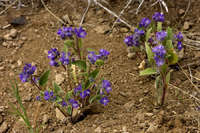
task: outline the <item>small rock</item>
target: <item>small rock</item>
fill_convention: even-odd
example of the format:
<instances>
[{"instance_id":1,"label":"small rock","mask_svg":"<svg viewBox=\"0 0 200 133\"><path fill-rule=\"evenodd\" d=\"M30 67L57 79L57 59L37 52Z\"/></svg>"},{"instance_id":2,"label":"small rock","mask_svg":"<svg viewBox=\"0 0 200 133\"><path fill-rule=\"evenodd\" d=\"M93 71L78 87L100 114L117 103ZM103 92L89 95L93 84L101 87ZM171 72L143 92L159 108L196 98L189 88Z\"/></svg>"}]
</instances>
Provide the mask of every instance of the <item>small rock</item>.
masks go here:
<instances>
[{"instance_id":1,"label":"small rock","mask_svg":"<svg viewBox=\"0 0 200 133\"><path fill-rule=\"evenodd\" d=\"M99 26L98 26L94 29L97 33L102 34L103 34L110 29L109 26L105 25L101 25Z\"/></svg>"},{"instance_id":2,"label":"small rock","mask_svg":"<svg viewBox=\"0 0 200 133\"><path fill-rule=\"evenodd\" d=\"M101 127L97 127L94 131L97 133L101 133Z\"/></svg>"},{"instance_id":3,"label":"small rock","mask_svg":"<svg viewBox=\"0 0 200 133\"><path fill-rule=\"evenodd\" d=\"M139 101L140 103L143 102L144 98L140 98Z\"/></svg>"},{"instance_id":4,"label":"small rock","mask_svg":"<svg viewBox=\"0 0 200 133\"><path fill-rule=\"evenodd\" d=\"M17 61L18 66L21 66L22 65L22 61L20 60Z\"/></svg>"},{"instance_id":5,"label":"small rock","mask_svg":"<svg viewBox=\"0 0 200 133\"><path fill-rule=\"evenodd\" d=\"M145 113L145 116L149 117L153 116L153 113Z\"/></svg>"},{"instance_id":6,"label":"small rock","mask_svg":"<svg viewBox=\"0 0 200 133\"><path fill-rule=\"evenodd\" d=\"M4 34L4 39L8 41L11 41L12 39L10 36L10 34L6 34L5 36Z\"/></svg>"},{"instance_id":7,"label":"small rock","mask_svg":"<svg viewBox=\"0 0 200 133\"><path fill-rule=\"evenodd\" d=\"M145 68L146 63L144 59L140 64L138 68L141 70L144 70Z\"/></svg>"},{"instance_id":8,"label":"small rock","mask_svg":"<svg viewBox=\"0 0 200 133\"><path fill-rule=\"evenodd\" d=\"M55 82L59 85L64 82L65 78L64 78L63 74L56 74L55 78Z\"/></svg>"},{"instance_id":9,"label":"small rock","mask_svg":"<svg viewBox=\"0 0 200 133\"><path fill-rule=\"evenodd\" d=\"M134 53L128 53L127 57L130 59L133 59L134 58L136 54Z\"/></svg>"},{"instance_id":10,"label":"small rock","mask_svg":"<svg viewBox=\"0 0 200 133\"><path fill-rule=\"evenodd\" d=\"M50 115L45 114L43 117L43 123L46 124L48 123L50 119L49 116Z\"/></svg>"},{"instance_id":11,"label":"small rock","mask_svg":"<svg viewBox=\"0 0 200 133\"><path fill-rule=\"evenodd\" d=\"M15 29L11 29L10 34L9 32L10 37L15 38L17 35L17 30Z\"/></svg>"},{"instance_id":12,"label":"small rock","mask_svg":"<svg viewBox=\"0 0 200 133\"><path fill-rule=\"evenodd\" d=\"M0 71L4 71L5 69L4 65L3 67L2 65L0 68Z\"/></svg>"},{"instance_id":13,"label":"small rock","mask_svg":"<svg viewBox=\"0 0 200 133\"><path fill-rule=\"evenodd\" d=\"M11 65L11 69L15 69L17 67L15 65Z\"/></svg>"},{"instance_id":14,"label":"small rock","mask_svg":"<svg viewBox=\"0 0 200 133\"><path fill-rule=\"evenodd\" d=\"M32 94L31 93L27 95L26 94L23 100L26 102L30 102L32 99Z\"/></svg>"},{"instance_id":15,"label":"small rock","mask_svg":"<svg viewBox=\"0 0 200 133\"><path fill-rule=\"evenodd\" d=\"M184 48L182 48L178 53L179 60L183 59L184 55Z\"/></svg>"},{"instance_id":16,"label":"small rock","mask_svg":"<svg viewBox=\"0 0 200 133\"><path fill-rule=\"evenodd\" d=\"M3 41L2 46L7 47L9 46L9 43L8 42L4 42Z\"/></svg>"},{"instance_id":17,"label":"small rock","mask_svg":"<svg viewBox=\"0 0 200 133\"><path fill-rule=\"evenodd\" d=\"M20 39L23 41L27 41L27 37L24 36Z\"/></svg>"},{"instance_id":18,"label":"small rock","mask_svg":"<svg viewBox=\"0 0 200 133\"><path fill-rule=\"evenodd\" d=\"M189 30L191 26L191 23L190 23L186 21L185 23L184 21L183 29L185 30Z\"/></svg>"},{"instance_id":19,"label":"small rock","mask_svg":"<svg viewBox=\"0 0 200 133\"><path fill-rule=\"evenodd\" d=\"M179 14L180 15L182 16L185 12L185 10L181 9L180 8L178 12Z\"/></svg>"},{"instance_id":20,"label":"small rock","mask_svg":"<svg viewBox=\"0 0 200 133\"><path fill-rule=\"evenodd\" d=\"M126 33L130 30L129 29L125 27L121 27L123 28L120 28L120 32L125 33Z\"/></svg>"},{"instance_id":21,"label":"small rock","mask_svg":"<svg viewBox=\"0 0 200 133\"><path fill-rule=\"evenodd\" d=\"M157 130L158 126L153 124L152 122L146 132L147 133L155 133Z\"/></svg>"},{"instance_id":22,"label":"small rock","mask_svg":"<svg viewBox=\"0 0 200 133\"><path fill-rule=\"evenodd\" d=\"M56 107L55 113L56 111L56 116L58 120L63 121L65 120L65 117L63 113L57 108Z\"/></svg>"},{"instance_id":23,"label":"small rock","mask_svg":"<svg viewBox=\"0 0 200 133\"><path fill-rule=\"evenodd\" d=\"M8 129L9 128L7 123L6 122L2 122L4 123L0 126L0 133L6 133L6 132Z\"/></svg>"}]
</instances>

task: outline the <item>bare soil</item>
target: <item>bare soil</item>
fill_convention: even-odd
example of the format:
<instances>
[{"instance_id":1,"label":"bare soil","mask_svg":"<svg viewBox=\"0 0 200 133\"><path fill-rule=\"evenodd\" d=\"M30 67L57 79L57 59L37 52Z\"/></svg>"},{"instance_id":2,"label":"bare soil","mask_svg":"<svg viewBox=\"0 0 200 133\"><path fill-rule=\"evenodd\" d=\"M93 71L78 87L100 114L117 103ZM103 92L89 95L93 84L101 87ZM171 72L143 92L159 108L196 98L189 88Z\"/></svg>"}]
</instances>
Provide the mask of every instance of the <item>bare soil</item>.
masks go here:
<instances>
[{"instance_id":1,"label":"bare soil","mask_svg":"<svg viewBox=\"0 0 200 133\"><path fill-rule=\"evenodd\" d=\"M26 17L27 23L23 25L4 29L0 28L0 123L0 132L17 133L27 133L27 130L21 119L17 118L9 113L10 109L7 103L17 103L12 94L11 85L9 81L16 78L20 88L20 94L27 109L32 123L38 111L39 116L37 121L42 127L42 132L47 133L104 133L144 133L142 132L162 133L166 132L173 133L196 133L200 132L200 127L199 102L173 87L169 86L165 104L162 108L157 108L154 104L154 77L139 77L139 72L138 67L142 60L138 58L128 59L127 54L126 46L123 42L124 37L131 33L131 29L127 28L124 24L117 24L111 34L106 34L111 27L116 18L109 14L103 9L94 5L90 9L82 26L86 29L88 34L86 38L83 42L85 48L92 48L97 50L103 48L111 52L110 56L103 70L103 76L112 82L113 89L108 106L102 108L95 107L96 113L89 115L83 120L73 125L67 120L60 120L56 115L55 107L48 103L40 103L34 99L40 92L28 83L20 83L18 76L22 69L24 63L32 63L36 64L38 69L38 75L48 69L52 70L51 80L54 80L59 71L49 66L46 52L51 48L56 47L62 50L63 42L56 34L58 28L63 25L42 7L32 8L29 2L28 7L24 7L19 10L10 8L7 12L0 16L0 27L7 25L9 20L15 17L22 15ZM191 0L191 5L186 15L180 14L180 10L186 11L189 0L173 1L167 0L169 11L166 15L166 23L175 28L175 31L183 31L186 37L198 41L200 35L198 30L200 27L200 0ZM173 71L172 75L171 84L178 87L193 96L200 98L199 88L200 70L200 51L196 48L190 46L186 43L184 57L180 60L180 64L187 75L187 77L181 69L176 66L172 67ZM61 18L67 14L74 24L73 26L77 26L87 5L87 2L70 0L66 1L58 0L45 2L49 9L56 15ZM150 8L150 1L145 1L138 15L134 14L139 3L132 3L122 16L128 23L134 26L144 17L151 17L155 11L160 11L159 5ZM110 6L104 5L118 14L126 4L126 1L116 0L109 0ZM4 35L8 34L14 27L18 32L17 36L9 41L2 39ZM3 46L3 42L12 43L8 46ZM189 23L189 29L184 28L185 23ZM192 79L192 85L190 75L197 77ZM37 109L38 104L41 104L40 110ZM191 36L195 34L198 36Z\"/></svg>"}]
</instances>

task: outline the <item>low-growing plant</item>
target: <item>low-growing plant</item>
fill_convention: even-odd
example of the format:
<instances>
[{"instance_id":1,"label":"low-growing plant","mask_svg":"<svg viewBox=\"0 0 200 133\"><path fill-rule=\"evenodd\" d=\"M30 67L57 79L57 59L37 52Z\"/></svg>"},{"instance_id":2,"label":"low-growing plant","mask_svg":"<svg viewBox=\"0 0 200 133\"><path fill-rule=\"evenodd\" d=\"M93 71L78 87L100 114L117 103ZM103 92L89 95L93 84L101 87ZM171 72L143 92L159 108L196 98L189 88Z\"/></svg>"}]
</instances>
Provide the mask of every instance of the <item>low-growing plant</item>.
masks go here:
<instances>
[{"instance_id":1,"label":"low-growing plant","mask_svg":"<svg viewBox=\"0 0 200 133\"><path fill-rule=\"evenodd\" d=\"M170 75L171 71L169 66L177 63L178 61L178 57L177 52L181 50L182 50L182 44L183 36L180 31L177 35L173 34L172 28L168 27L165 30L162 25L165 19L164 14L157 12L152 16L153 21L147 18L143 18L135 30L133 35L127 36L124 40L125 44L132 49L132 51L136 52L137 53L141 52L145 54L148 60L148 65L149 67L139 72L141 76L148 75L157 75L156 79L155 80L155 87L157 91L157 102L159 105L163 105L164 103L167 88L170 81ZM177 45L176 46L173 44L177 43Z\"/></svg>"},{"instance_id":2,"label":"low-growing plant","mask_svg":"<svg viewBox=\"0 0 200 133\"><path fill-rule=\"evenodd\" d=\"M57 33L61 38L64 42L64 47L61 53L57 48L53 48L48 51L48 59L50 60L49 64L53 67L57 68L62 67L67 74L66 76L68 84L61 88L56 82L53 82L53 86L46 90L44 87L48 80L50 73L50 69L43 73L39 78L34 74L36 70L36 66L30 64L26 64L23 69L19 76L22 82L30 82L39 89L40 93L36 98L39 101L47 101L54 104L66 117L70 116L72 124L73 123L77 122L92 105L99 103L103 105L107 105L109 101L108 97L112 89L110 81L104 79L103 77L99 76L100 71L104 63L107 59L110 53L102 48L97 52L91 49L87 50L88 54L86 58L84 56L82 44L82 39L86 37L87 33L82 27L76 28L68 27L64 27L59 29Z\"/></svg>"}]
</instances>

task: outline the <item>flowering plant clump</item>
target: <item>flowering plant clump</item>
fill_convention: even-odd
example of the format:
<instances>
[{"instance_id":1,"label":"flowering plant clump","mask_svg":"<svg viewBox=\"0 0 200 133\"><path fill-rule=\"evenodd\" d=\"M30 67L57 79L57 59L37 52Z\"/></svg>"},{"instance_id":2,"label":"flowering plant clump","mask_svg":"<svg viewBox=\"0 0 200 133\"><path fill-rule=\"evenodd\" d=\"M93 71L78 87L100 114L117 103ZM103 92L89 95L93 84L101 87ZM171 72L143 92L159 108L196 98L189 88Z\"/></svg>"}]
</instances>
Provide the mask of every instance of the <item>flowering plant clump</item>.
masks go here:
<instances>
[{"instance_id":1,"label":"flowering plant clump","mask_svg":"<svg viewBox=\"0 0 200 133\"><path fill-rule=\"evenodd\" d=\"M61 66L65 72L66 70L68 79L67 78L68 83L63 89L56 83L54 82L52 87L47 90L46 91L43 87L47 82L50 74L50 70L48 70L38 79L34 78L34 73L36 70L36 66L32 66L31 64L26 64L22 72L19 76L22 82L26 82L31 81L40 91L40 95L36 96L36 100L41 101L47 101L55 104L60 111L64 113L65 116L69 115L71 118L71 122L74 123L78 121L81 116L92 104L99 103L106 106L109 102L108 98L112 89L111 86L111 82L103 78L98 76L100 71L101 67L108 58L110 52L104 49L101 49L97 52L93 50L88 50L88 55L83 57L82 43L82 39L86 37L87 33L82 27L76 28L68 27L64 27L59 29L57 33L64 41L64 47L63 51L59 51L57 48L53 48L48 51L47 57L49 60L49 65L56 68Z\"/></svg>"},{"instance_id":2,"label":"flowering plant clump","mask_svg":"<svg viewBox=\"0 0 200 133\"><path fill-rule=\"evenodd\" d=\"M140 71L140 75L147 75L158 74L157 79L156 77L155 85L157 92L157 103L161 105L165 104L164 103L166 90L168 86L168 84L170 80L170 73L169 66L177 63L178 61L178 57L177 52L181 51L183 47L182 45L183 37L182 33L180 32L177 34L173 34L172 29L169 27L164 30L162 26L163 23L165 19L164 14L156 12L152 17L152 20L151 20L147 18L143 18L135 30L133 35L128 36L124 39L124 43L129 47L134 48L132 49L136 51L134 52L142 51L146 55L148 59L148 63L149 63L151 67L147 68L144 70Z\"/></svg>"}]
</instances>

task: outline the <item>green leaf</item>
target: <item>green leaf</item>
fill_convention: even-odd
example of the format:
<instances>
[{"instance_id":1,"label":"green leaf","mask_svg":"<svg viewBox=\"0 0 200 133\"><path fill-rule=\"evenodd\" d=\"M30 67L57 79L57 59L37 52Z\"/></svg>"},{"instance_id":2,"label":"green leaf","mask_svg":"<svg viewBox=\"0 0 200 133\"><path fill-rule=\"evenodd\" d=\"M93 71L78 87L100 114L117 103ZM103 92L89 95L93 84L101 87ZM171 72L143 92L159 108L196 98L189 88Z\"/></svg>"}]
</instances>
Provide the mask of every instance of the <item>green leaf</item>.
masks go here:
<instances>
[{"instance_id":1,"label":"green leaf","mask_svg":"<svg viewBox=\"0 0 200 133\"><path fill-rule=\"evenodd\" d=\"M162 29L162 22L158 22L157 25L157 30L159 33Z\"/></svg>"},{"instance_id":2,"label":"green leaf","mask_svg":"<svg viewBox=\"0 0 200 133\"><path fill-rule=\"evenodd\" d=\"M40 77L39 84L41 86L43 86L47 83L50 72L50 70L48 70Z\"/></svg>"},{"instance_id":3,"label":"green leaf","mask_svg":"<svg viewBox=\"0 0 200 133\"><path fill-rule=\"evenodd\" d=\"M58 86L55 82L54 85L54 91L57 95L58 94L63 90L59 87L59 84Z\"/></svg>"},{"instance_id":4,"label":"green leaf","mask_svg":"<svg viewBox=\"0 0 200 133\"><path fill-rule=\"evenodd\" d=\"M172 42L172 40L167 40L166 44L166 48L167 50L172 49L174 49Z\"/></svg>"},{"instance_id":5,"label":"green leaf","mask_svg":"<svg viewBox=\"0 0 200 133\"><path fill-rule=\"evenodd\" d=\"M73 40L66 40L64 43L64 45L68 48L72 47L74 42Z\"/></svg>"},{"instance_id":6,"label":"green leaf","mask_svg":"<svg viewBox=\"0 0 200 133\"><path fill-rule=\"evenodd\" d=\"M165 64L161 66L161 70L163 74L166 74L168 66L169 65Z\"/></svg>"},{"instance_id":7,"label":"green leaf","mask_svg":"<svg viewBox=\"0 0 200 133\"><path fill-rule=\"evenodd\" d=\"M75 62L71 63L77 66L81 69L85 71L86 71L87 67L86 62L81 60L76 60L78 61L73 61Z\"/></svg>"},{"instance_id":8,"label":"green leaf","mask_svg":"<svg viewBox=\"0 0 200 133\"><path fill-rule=\"evenodd\" d=\"M168 56L167 54L169 65L176 64L178 61L178 56L175 51L174 49L170 49L172 50L168 50Z\"/></svg>"},{"instance_id":9,"label":"green leaf","mask_svg":"<svg viewBox=\"0 0 200 133\"><path fill-rule=\"evenodd\" d=\"M89 102L90 104L96 100L100 100L101 96L100 94L98 95L96 95L92 97L90 97Z\"/></svg>"},{"instance_id":10,"label":"green leaf","mask_svg":"<svg viewBox=\"0 0 200 133\"><path fill-rule=\"evenodd\" d=\"M65 97L66 101L68 101L72 96L73 90L69 91L68 91Z\"/></svg>"},{"instance_id":11,"label":"green leaf","mask_svg":"<svg viewBox=\"0 0 200 133\"><path fill-rule=\"evenodd\" d=\"M72 113L72 109L71 105L68 105L67 108L67 112L70 116Z\"/></svg>"},{"instance_id":12,"label":"green leaf","mask_svg":"<svg viewBox=\"0 0 200 133\"><path fill-rule=\"evenodd\" d=\"M173 38L173 33L172 28L168 27L167 30L167 40L172 40Z\"/></svg>"},{"instance_id":13,"label":"green leaf","mask_svg":"<svg viewBox=\"0 0 200 133\"><path fill-rule=\"evenodd\" d=\"M152 68L148 68L142 71L140 71L140 76L150 75L154 74L158 74L157 73L156 69Z\"/></svg>"},{"instance_id":14,"label":"green leaf","mask_svg":"<svg viewBox=\"0 0 200 133\"><path fill-rule=\"evenodd\" d=\"M171 71L169 71L166 76L166 83L169 84L170 80Z\"/></svg>"},{"instance_id":15,"label":"green leaf","mask_svg":"<svg viewBox=\"0 0 200 133\"><path fill-rule=\"evenodd\" d=\"M151 65L154 61L154 54L151 49L148 42L145 42L145 46L148 59L148 60Z\"/></svg>"},{"instance_id":16,"label":"green leaf","mask_svg":"<svg viewBox=\"0 0 200 133\"><path fill-rule=\"evenodd\" d=\"M100 66L104 65L104 61L100 59L99 59L94 63L98 66Z\"/></svg>"},{"instance_id":17,"label":"green leaf","mask_svg":"<svg viewBox=\"0 0 200 133\"><path fill-rule=\"evenodd\" d=\"M147 30L146 35L146 42L148 42L148 40L149 40L152 29L153 28L151 28Z\"/></svg>"},{"instance_id":18,"label":"green leaf","mask_svg":"<svg viewBox=\"0 0 200 133\"><path fill-rule=\"evenodd\" d=\"M89 78L91 78L95 79L97 76L99 72L99 69L97 68L89 74Z\"/></svg>"},{"instance_id":19,"label":"green leaf","mask_svg":"<svg viewBox=\"0 0 200 133\"><path fill-rule=\"evenodd\" d=\"M63 99L57 96L56 99L56 103L59 103L63 101Z\"/></svg>"}]
</instances>

